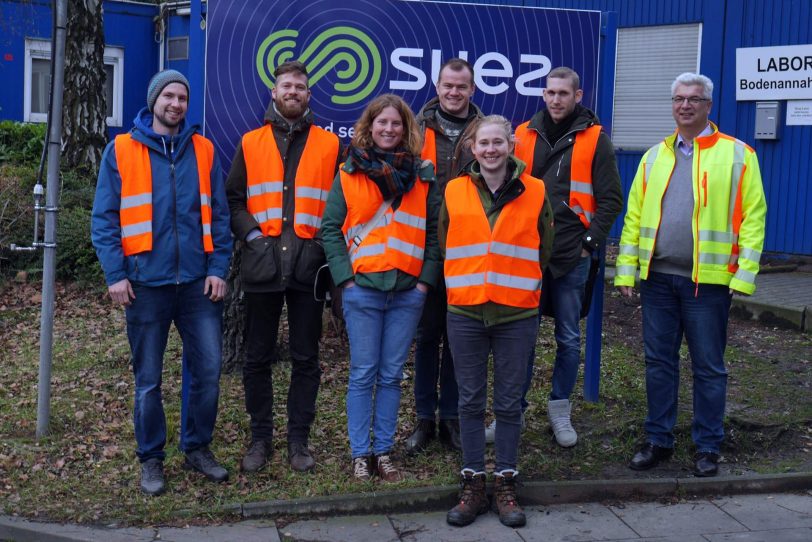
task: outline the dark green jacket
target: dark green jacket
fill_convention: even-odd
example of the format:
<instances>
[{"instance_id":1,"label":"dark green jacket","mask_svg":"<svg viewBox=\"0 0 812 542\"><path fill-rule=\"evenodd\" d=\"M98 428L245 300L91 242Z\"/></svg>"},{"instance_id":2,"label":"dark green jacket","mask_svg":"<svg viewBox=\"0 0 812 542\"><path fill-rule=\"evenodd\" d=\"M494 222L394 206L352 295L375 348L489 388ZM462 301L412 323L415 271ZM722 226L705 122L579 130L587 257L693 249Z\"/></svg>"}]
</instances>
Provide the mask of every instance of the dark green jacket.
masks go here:
<instances>
[{"instance_id":1,"label":"dark green jacket","mask_svg":"<svg viewBox=\"0 0 812 542\"><path fill-rule=\"evenodd\" d=\"M437 219L442 197L436 183L433 165L426 161L420 171L418 181L429 184L427 203L426 237L423 266L419 278L396 269L388 271L355 275L353 271L342 229L347 213L347 203L344 196L339 173L336 177L326 203L320 235L333 280L336 285L342 285L352 279L358 285L383 291L400 291L414 288L419 281L433 288L440 281L442 272L437 235ZM344 171L352 174L355 170L354 164L349 160L341 166ZM396 198L392 206L396 210L400 203L400 198Z\"/></svg>"},{"instance_id":2,"label":"dark green jacket","mask_svg":"<svg viewBox=\"0 0 812 542\"><path fill-rule=\"evenodd\" d=\"M478 190L480 199L492 229L505 205L519 196L524 190L524 186L519 177L526 167L523 162L511 156L512 163L508 169L509 177L504 188L500 190L495 201L479 171L479 163L472 162L467 171ZM481 321L488 327L523 319L538 315L538 308L527 309L488 302L484 304L472 306L462 306L448 305L448 311ZM539 217L538 230L541 241L539 252L539 262L542 269L548 264L554 240L553 212L545 189L545 200ZM445 200L443 200L439 218L439 239L441 255L445 255L449 218Z\"/></svg>"}]
</instances>

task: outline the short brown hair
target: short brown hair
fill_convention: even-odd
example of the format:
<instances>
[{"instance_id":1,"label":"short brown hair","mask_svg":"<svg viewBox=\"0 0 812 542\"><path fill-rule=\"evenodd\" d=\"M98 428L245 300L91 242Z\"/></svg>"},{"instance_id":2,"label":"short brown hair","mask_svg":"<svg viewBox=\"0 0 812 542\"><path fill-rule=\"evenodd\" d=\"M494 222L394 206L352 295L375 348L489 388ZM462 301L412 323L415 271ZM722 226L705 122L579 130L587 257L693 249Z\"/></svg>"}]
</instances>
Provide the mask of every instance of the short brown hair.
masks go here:
<instances>
[{"instance_id":1,"label":"short brown hair","mask_svg":"<svg viewBox=\"0 0 812 542\"><path fill-rule=\"evenodd\" d=\"M467 70L470 74L472 86L474 83L474 71L472 65L467 61L463 59L455 57L447 60L441 66L438 72L438 84L441 77L442 71L446 68L456 72Z\"/></svg>"},{"instance_id":2,"label":"short brown hair","mask_svg":"<svg viewBox=\"0 0 812 542\"><path fill-rule=\"evenodd\" d=\"M284 74L289 73L298 73L305 76L306 78L310 78L309 77L306 66L302 62L298 61L288 61L277 66L273 73L275 79Z\"/></svg>"},{"instance_id":3,"label":"short brown hair","mask_svg":"<svg viewBox=\"0 0 812 542\"><path fill-rule=\"evenodd\" d=\"M422 138L413 112L402 98L393 94L384 94L375 98L368 104L354 127L354 135L350 144L358 148L370 148L374 146L372 138L372 124L374 120L386 107L393 107L398 111L403 123L403 138L400 146L405 147L407 151L414 155L419 156L422 150Z\"/></svg>"},{"instance_id":4,"label":"short brown hair","mask_svg":"<svg viewBox=\"0 0 812 542\"><path fill-rule=\"evenodd\" d=\"M547 79L553 78L564 79L568 79L572 82L573 86L573 90L576 91L580 89L580 78L578 74L573 70L571 68L562 66L552 69L547 76Z\"/></svg>"}]
</instances>

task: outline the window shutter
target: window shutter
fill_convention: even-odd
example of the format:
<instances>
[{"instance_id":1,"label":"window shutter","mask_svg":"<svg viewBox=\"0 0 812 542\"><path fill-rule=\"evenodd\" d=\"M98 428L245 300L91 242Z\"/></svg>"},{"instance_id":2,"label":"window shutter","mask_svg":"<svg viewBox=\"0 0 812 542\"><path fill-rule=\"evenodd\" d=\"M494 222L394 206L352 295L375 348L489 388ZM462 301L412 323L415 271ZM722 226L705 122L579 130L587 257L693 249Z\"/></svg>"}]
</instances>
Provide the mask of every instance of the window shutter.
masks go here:
<instances>
[{"instance_id":1,"label":"window shutter","mask_svg":"<svg viewBox=\"0 0 812 542\"><path fill-rule=\"evenodd\" d=\"M645 150L657 143L675 130L676 126L671 113L670 87L676 77L685 72L698 72L700 56L701 24L693 24L624 28L618 29L612 137L615 148L627 150Z\"/></svg>"}]
</instances>

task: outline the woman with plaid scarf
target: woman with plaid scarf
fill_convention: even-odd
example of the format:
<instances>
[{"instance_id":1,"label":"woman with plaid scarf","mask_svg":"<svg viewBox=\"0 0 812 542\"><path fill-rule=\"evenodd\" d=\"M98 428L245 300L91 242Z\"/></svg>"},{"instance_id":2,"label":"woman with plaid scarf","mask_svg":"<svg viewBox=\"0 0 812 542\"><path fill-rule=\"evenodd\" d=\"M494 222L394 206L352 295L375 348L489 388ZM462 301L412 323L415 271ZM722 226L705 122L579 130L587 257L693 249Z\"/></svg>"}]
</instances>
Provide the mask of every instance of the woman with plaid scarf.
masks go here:
<instances>
[{"instance_id":1,"label":"woman with plaid scarf","mask_svg":"<svg viewBox=\"0 0 812 542\"><path fill-rule=\"evenodd\" d=\"M369 480L375 473L385 482L399 482L403 478L389 456L394 442L401 391L402 370L421 315L427 292L439 279L441 271L437 235L437 218L441 201L431 162L420 160L422 140L414 115L399 96L384 94L371 101L354 127L354 134L346 161L341 167L328 198L320 234L334 282L342 288L344 316L350 343L350 375L346 402L353 475L358 480Z\"/></svg>"}]
</instances>

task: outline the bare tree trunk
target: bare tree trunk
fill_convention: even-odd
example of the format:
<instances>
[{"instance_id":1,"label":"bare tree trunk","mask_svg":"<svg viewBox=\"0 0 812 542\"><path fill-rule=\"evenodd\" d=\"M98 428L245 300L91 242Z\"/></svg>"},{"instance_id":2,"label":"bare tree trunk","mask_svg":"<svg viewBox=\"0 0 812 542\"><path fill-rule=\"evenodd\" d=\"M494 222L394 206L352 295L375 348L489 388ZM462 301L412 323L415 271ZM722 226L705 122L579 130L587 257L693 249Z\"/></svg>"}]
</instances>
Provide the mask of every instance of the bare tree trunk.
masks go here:
<instances>
[{"instance_id":1,"label":"bare tree trunk","mask_svg":"<svg viewBox=\"0 0 812 542\"><path fill-rule=\"evenodd\" d=\"M102 152L106 143L107 100L105 91L104 42L102 0L68 0L68 10L63 117L63 142L62 163L65 168L84 168L94 173L98 170Z\"/></svg>"},{"instance_id":2,"label":"bare tree trunk","mask_svg":"<svg viewBox=\"0 0 812 542\"><path fill-rule=\"evenodd\" d=\"M243 364L244 338L245 314L240 276L242 243L236 241L232 261L227 280L228 293L225 299L223 334L223 372L229 373L236 370L240 370Z\"/></svg>"}]
</instances>

